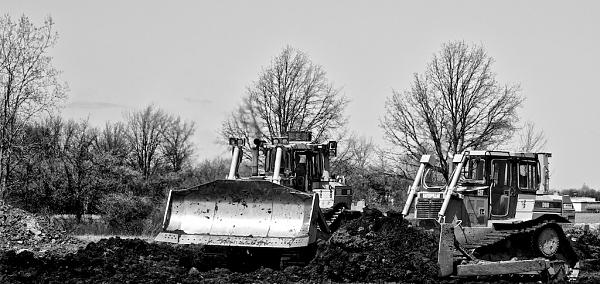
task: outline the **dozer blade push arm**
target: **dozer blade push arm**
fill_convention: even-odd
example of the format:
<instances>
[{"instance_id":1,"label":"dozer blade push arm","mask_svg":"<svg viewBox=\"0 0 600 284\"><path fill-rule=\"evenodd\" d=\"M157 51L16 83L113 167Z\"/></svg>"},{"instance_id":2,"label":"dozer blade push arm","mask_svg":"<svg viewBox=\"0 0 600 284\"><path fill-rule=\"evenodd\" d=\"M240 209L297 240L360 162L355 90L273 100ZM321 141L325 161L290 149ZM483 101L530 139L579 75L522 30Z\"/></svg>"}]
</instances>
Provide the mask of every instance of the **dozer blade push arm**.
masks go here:
<instances>
[{"instance_id":1,"label":"dozer blade push arm","mask_svg":"<svg viewBox=\"0 0 600 284\"><path fill-rule=\"evenodd\" d=\"M410 208L415 197L419 186L421 182L424 172L427 166L432 164L432 155L423 155L420 161L420 166L416 175L413 183L410 188L404 208L401 214L405 217L408 215Z\"/></svg>"},{"instance_id":2,"label":"dozer blade push arm","mask_svg":"<svg viewBox=\"0 0 600 284\"><path fill-rule=\"evenodd\" d=\"M454 170L453 174L452 179L444 194L444 201L440 210L438 214L438 223L445 223L445 217L446 211L452 195L453 194L461 174L463 166L463 162L462 162L464 155L456 155L453 162L460 159L460 161Z\"/></svg>"},{"instance_id":3,"label":"dozer blade push arm","mask_svg":"<svg viewBox=\"0 0 600 284\"><path fill-rule=\"evenodd\" d=\"M277 147L276 150L276 155L275 159L274 170L272 178L272 181L275 183L280 184L281 180L280 175L281 165L282 159L282 155L283 151L281 147Z\"/></svg>"},{"instance_id":4,"label":"dozer blade push arm","mask_svg":"<svg viewBox=\"0 0 600 284\"><path fill-rule=\"evenodd\" d=\"M234 146L233 149L232 157L231 161L230 168L227 178L229 180L235 180L237 175L238 170L240 161L241 146Z\"/></svg>"}]
</instances>

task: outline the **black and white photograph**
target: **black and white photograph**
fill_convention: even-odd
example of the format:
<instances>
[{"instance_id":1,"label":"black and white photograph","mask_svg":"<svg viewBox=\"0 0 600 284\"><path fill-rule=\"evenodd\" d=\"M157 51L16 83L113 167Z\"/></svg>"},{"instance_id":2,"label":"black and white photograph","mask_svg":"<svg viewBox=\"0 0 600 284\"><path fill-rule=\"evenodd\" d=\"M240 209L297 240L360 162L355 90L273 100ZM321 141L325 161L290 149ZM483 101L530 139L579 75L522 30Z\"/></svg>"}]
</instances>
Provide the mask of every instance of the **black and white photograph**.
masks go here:
<instances>
[{"instance_id":1,"label":"black and white photograph","mask_svg":"<svg viewBox=\"0 0 600 284\"><path fill-rule=\"evenodd\" d=\"M0 283L567 283L600 283L600 153L596 150L600 140L600 1L572 1L477 1L473 0L379 1L240 1L150 1L1 0L0 5Z\"/></svg>"}]
</instances>

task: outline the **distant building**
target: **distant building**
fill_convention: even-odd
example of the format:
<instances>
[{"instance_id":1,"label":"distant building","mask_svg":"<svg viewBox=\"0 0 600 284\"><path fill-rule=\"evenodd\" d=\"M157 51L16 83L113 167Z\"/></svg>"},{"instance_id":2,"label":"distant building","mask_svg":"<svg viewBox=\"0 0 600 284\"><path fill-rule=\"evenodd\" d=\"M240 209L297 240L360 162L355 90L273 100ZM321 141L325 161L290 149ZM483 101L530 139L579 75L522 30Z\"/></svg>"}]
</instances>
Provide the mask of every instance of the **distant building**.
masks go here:
<instances>
[{"instance_id":1,"label":"distant building","mask_svg":"<svg viewBox=\"0 0 600 284\"><path fill-rule=\"evenodd\" d=\"M571 197L571 200L573 204L573 206L576 212L600 212L600 201L596 201L595 198L591 197Z\"/></svg>"}]
</instances>

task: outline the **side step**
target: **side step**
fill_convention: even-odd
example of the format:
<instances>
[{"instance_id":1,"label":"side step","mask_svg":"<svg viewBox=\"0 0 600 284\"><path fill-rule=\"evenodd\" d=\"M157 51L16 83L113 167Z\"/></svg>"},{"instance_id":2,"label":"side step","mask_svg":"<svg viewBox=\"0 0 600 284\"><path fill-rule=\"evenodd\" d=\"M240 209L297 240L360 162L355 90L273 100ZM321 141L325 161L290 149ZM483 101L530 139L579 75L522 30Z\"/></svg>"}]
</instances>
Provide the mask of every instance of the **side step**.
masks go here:
<instances>
[{"instance_id":1,"label":"side step","mask_svg":"<svg viewBox=\"0 0 600 284\"><path fill-rule=\"evenodd\" d=\"M342 207L340 208L332 214L331 218L326 221L327 225L331 227L332 224L336 222L339 217L343 212L346 209Z\"/></svg>"}]
</instances>

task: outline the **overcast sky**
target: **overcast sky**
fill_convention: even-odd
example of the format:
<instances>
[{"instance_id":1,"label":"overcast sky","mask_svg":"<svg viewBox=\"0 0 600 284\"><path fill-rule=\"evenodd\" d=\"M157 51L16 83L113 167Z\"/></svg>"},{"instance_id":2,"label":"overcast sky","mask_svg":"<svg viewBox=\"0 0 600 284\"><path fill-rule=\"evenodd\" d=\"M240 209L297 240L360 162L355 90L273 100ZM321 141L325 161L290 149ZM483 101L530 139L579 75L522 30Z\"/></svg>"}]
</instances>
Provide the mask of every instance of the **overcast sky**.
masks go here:
<instances>
[{"instance_id":1,"label":"overcast sky","mask_svg":"<svg viewBox=\"0 0 600 284\"><path fill-rule=\"evenodd\" d=\"M77 119L89 117L91 124L102 126L106 120L121 120L124 112L152 103L170 112L197 122L195 142L199 159L210 158L227 152L223 146L215 143L221 123L240 101L246 87L255 80L263 67L287 45L301 49L328 72L328 76L351 101L347 109L350 129L382 143L384 137L378 125L384 113L385 100L396 90L407 90L413 73L423 71L427 62L445 41L459 40L482 45L496 61L494 69L502 83L520 83L527 102L520 111L523 121L531 120L546 133L548 150L554 153L551 162L551 188L578 187L585 183L594 188L600 188L600 152L600 115L598 110L600 102L600 1L442 1L415 1L408 3L397 1L160 1L12 1L2 0L0 11L16 17L24 13L39 24L47 14L53 16L60 39L53 51L55 66L64 72L62 77L70 86L69 99L62 111L64 116Z\"/></svg>"}]
</instances>

